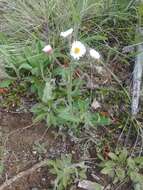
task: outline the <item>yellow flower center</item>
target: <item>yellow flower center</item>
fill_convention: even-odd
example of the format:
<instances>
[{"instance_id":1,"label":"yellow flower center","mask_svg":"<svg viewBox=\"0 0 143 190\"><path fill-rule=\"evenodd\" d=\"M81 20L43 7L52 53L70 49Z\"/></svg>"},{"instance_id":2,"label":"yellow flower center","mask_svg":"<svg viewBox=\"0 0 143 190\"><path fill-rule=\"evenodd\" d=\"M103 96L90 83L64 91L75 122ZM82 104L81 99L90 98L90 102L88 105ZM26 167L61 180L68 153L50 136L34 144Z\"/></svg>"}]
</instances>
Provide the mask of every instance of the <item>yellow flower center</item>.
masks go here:
<instances>
[{"instance_id":1,"label":"yellow flower center","mask_svg":"<svg viewBox=\"0 0 143 190\"><path fill-rule=\"evenodd\" d=\"M76 47L74 50L75 55L76 54L79 54L80 52L80 48Z\"/></svg>"}]
</instances>

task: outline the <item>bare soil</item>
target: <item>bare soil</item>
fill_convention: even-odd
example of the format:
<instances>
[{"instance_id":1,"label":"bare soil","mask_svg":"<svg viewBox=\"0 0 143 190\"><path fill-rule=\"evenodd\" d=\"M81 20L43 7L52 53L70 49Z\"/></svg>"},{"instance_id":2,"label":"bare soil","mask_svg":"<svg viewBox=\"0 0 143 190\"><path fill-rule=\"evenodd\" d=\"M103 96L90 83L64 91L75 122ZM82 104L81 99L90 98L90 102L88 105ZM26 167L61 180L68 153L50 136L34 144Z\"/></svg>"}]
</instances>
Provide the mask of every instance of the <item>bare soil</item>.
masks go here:
<instances>
[{"instance_id":1,"label":"bare soil","mask_svg":"<svg viewBox=\"0 0 143 190\"><path fill-rule=\"evenodd\" d=\"M5 146L4 151L3 159L4 165L4 170L5 170L3 175L0 179L0 184L1 184L8 179L19 173L28 169L37 163L46 158L54 158L59 156L63 153L71 152L76 155L75 158L77 157L76 151L78 151L76 145L75 145L67 139L58 136L58 139L56 136L56 131L52 130L47 130L47 127L42 123L32 126L29 129L21 130L32 123L31 116L32 115L28 113L24 114L9 113L0 111L0 129L1 147ZM12 184L12 186L4 190L44 190L51 188L51 182L53 178L50 175L46 166L37 170L31 174L19 180ZM34 148L34 144L38 142L44 146L43 151L39 152Z\"/></svg>"}]
</instances>

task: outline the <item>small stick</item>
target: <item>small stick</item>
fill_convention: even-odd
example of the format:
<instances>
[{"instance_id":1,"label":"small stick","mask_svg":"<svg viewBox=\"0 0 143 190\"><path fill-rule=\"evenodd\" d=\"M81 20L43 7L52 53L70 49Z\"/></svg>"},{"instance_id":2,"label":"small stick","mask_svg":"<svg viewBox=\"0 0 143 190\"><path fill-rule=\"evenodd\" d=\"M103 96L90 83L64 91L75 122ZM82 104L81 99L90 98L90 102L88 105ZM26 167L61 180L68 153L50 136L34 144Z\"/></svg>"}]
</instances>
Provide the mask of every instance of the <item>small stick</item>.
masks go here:
<instances>
[{"instance_id":1,"label":"small stick","mask_svg":"<svg viewBox=\"0 0 143 190\"><path fill-rule=\"evenodd\" d=\"M15 182L21 178L31 174L36 170L39 168L43 167L47 165L48 159L46 159L34 165L30 168L27 170L23 171L19 173L13 177L7 180L0 186L0 190L3 190L14 183Z\"/></svg>"}]
</instances>

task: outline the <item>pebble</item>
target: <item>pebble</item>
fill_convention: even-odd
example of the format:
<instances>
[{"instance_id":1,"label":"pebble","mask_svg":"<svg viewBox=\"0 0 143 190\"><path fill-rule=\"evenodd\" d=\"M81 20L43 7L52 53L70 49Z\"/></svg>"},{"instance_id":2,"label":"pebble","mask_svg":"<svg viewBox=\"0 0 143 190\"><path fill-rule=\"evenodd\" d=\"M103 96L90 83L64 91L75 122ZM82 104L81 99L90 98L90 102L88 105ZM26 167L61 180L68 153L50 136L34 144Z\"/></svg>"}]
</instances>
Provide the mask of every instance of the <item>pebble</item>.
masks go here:
<instances>
[{"instance_id":1,"label":"pebble","mask_svg":"<svg viewBox=\"0 0 143 190\"><path fill-rule=\"evenodd\" d=\"M39 188L35 187L34 187L30 190L39 190Z\"/></svg>"},{"instance_id":2,"label":"pebble","mask_svg":"<svg viewBox=\"0 0 143 190\"><path fill-rule=\"evenodd\" d=\"M37 151L32 151L32 152L35 156L37 153Z\"/></svg>"},{"instance_id":3,"label":"pebble","mask_svg":"<svg viewBox=\"0 0 143 190\"><path fill-rule=\"evenodd\" d=\"M46 181L46 178L42 178L42 181Z\"/></svg>"}]
</instances>

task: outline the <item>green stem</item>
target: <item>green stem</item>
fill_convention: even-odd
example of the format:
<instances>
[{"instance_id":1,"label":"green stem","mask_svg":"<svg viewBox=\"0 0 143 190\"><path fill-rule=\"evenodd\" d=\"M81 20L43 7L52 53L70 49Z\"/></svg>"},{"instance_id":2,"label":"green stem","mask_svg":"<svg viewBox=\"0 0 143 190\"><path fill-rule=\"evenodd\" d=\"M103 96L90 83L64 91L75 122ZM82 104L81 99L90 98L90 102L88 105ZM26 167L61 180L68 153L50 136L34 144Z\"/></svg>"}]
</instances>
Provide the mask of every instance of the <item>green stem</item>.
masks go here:
<instances>
[{"instance_id":1,"label":"green stem","mask_svg":"<svg viewBox=\"0 0 143 190\"><path fill-rule=\"evenodd\" d=\"M72 64L71 62L69 67L70 69L70 73L68 77L68 83L67 90L67 94L68 102L71 108L72 108L72 83L73 69Z\"/></svg>"},{"instance_id":2,"label":"green stem","mask_svg":"<svg viewBox=\"0 0 143 190\"><path fill-rule=\"evenodd\" d=\"M44 75L43 66L40 62L40 66L41 76L44 82L45 80L46 82L46 79Z\"/></svg>"}]
</instances>

